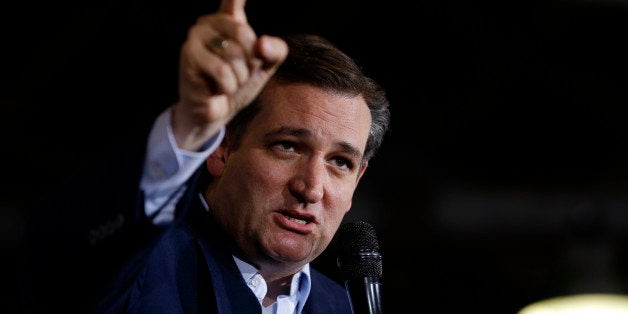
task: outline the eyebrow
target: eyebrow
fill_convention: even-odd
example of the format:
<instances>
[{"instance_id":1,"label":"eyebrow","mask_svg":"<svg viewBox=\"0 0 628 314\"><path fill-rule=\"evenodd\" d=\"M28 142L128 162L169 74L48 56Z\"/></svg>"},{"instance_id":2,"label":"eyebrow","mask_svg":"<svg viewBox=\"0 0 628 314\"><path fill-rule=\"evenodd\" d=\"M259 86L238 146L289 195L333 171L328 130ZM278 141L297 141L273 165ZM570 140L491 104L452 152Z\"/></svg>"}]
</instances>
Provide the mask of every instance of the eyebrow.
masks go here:
<instances>
[{"instance_id":1,"label":"eyebrow","mask_svg":"<svg viewBox=\"0 0 628 314\"><path fill-rule=\"evenodd\" d=\"M287 135L297 137L311 137L313 133L308 130L303 128L299 128L284 126L272 131L265 134L264 137L267 140L274 136L281 135ZM363 156L357 148L351 144L345 141L340 141L336 143L341 149L344 152L356 158L361 160Z\"/></svg>"}]
</instances>

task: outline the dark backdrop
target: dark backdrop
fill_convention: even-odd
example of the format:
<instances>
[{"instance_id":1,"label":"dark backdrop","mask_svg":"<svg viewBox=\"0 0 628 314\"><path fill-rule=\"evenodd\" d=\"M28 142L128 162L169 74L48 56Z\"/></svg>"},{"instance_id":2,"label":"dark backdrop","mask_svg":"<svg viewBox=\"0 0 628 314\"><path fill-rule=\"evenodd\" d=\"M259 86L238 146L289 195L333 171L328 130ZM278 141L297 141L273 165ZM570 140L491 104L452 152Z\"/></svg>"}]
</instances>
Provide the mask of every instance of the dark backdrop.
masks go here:
<instances>
[{"instance_id":1,"label":"dark backdrop","mask_svg":"<svg viewBox=\"0 0 628 314\"><path fill-rule=\"evenodd\" d=\"M435 305L443 313L474 311L485 313L513 313L531 301L558 295L589 292L625 293L628 285L626 237L628 233L628 144L625 106L628 100L626 84L628 7L623 1L481 1L450 0L426 1L248 1L249 21L262 33L316 32L327 37L358 60L366 72L385 86L392 104L392 128L366 174L347 220L365 220L376 226L384 259L385 307L406 306L420 312ZM186 30L198 15L215 9L216 1L189 0L160 2L108 0L95 3L56 1L20 2L2 10L2 60L0 106L3 166L0 203L1 278L6 291L0 301L3 313L20 312L16 288L20 278L15 269L17 252L31 198L57 183L77 163L117 140L139 120L155 115L175 100L177 55ZM333 252L326 252L316 264L337 277Z\"/></svg>"}]
</instances>

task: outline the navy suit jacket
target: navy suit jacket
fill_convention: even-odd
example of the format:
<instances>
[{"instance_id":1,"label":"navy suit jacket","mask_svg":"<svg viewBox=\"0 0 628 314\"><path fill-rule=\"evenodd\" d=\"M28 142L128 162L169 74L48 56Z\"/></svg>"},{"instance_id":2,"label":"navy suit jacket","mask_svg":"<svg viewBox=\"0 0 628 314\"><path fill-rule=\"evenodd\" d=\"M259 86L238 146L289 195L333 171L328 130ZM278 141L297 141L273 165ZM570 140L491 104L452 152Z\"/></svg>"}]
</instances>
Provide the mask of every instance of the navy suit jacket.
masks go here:
<instances>
[{"instance_id":1,"label":"navy suit jacket","mask_svg":"<svg viewBox=\"0 0 628 314\"><path fill-rule=\"evenodd\" d=\"M231 241L202 206L198 198L200 170L190 179L186 193L177 206L177 219L167 227L154 226L144 214L142 194L139 189L146 137L150 126L146 126L139 139L129 139L128 145L103 156L97 163L89 163L47 197L43 197L36 207L26 235L24 261L23 284L25 307L28 313L129 313L261 313L261 305L244 281L232 257ZM347 291L338 283L311 267L311 291L302 313L351 313Z\"/></svg>"},{"instance_id":2,"label":"navy suit jacket","mask_svg":"<svg viewBox=\"0 0 628 314\"><path fill-rule=\"evenodd\" d=\"M233 259L230 247L231 239L221 232L219 226L215 224L207 212L201 207L200 202L194 201L185 218L176 222L174 226L164 230L146 257L139 275L133 274L129 278L136 278L123 295L116 295L100 304L103 313L119 313L122 308L131 313L261 313L261 308L259 302L243 279ZM312 268L311 274L312 290L304 308L304 313L351 313L346 290L338 284ZM120 288L127 279L124 274L113 286Z\"/></svg>"}]
</instances>

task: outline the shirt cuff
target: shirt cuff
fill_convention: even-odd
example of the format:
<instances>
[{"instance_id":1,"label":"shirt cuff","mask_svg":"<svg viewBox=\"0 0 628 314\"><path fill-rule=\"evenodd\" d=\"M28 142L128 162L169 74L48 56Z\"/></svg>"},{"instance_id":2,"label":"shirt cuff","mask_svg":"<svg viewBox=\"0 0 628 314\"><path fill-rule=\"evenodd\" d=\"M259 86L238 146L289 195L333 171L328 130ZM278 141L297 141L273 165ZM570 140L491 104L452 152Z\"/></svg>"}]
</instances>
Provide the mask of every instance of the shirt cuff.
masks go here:
<instances>
[{"instance_id":1,"label":"shirt cuff","mask_svg":"<svg viewBox=\"0 0 628 314\"><path fill-rule=\"evenodd\" d=\"M170 125L171 117L171 110L169 107L157 118L149 135L146 156L144 163L142 178L140 186L145 195L146 212L149 216L161 206L158 204L151 204L155 201L169 199L169 195L173 193L187 181L210 154L214 152L220 144L225 134L225 129L223 126L218 133L210 138L202 147L201 151L195 152L179 149L177 145Z\"/></svg>"}]
</instances>

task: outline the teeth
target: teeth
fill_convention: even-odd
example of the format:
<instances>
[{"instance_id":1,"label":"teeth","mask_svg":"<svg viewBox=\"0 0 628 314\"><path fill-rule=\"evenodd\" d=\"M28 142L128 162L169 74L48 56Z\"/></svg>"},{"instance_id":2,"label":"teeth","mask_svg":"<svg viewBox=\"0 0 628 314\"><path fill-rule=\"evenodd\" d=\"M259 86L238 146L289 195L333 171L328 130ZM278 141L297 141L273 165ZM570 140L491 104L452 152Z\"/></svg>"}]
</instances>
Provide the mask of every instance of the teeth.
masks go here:
<instances>
[{"instance_id":1,"label":"teeth","mask_svg":"<svg viewBox=\"0 0 628 314\"><path fill-rule=\"evenodd\" d=\"M307 223L305 220L295 218L291 217L288 217L289 220L296 222L300 224L304 224L303 225Z\"/></svg>"}]
</instances>

